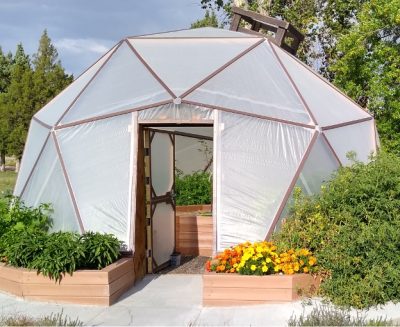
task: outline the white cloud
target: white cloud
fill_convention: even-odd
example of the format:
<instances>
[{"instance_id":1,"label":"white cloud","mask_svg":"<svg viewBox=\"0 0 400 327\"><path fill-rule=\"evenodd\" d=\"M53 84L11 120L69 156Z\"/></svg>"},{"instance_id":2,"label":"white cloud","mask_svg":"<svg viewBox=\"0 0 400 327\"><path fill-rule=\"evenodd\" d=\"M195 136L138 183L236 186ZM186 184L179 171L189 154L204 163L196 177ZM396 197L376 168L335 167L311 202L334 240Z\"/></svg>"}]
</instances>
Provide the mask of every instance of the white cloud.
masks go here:
<instances>
[{"instance_id":1,"label":"white cloud","mask_svg":"<svg viewBox=\"0 0 400 327\"><path fill-rule=\"evenodd\" d=\"M110 45L112 42L106 40L92 39L80 39L64 38L54 42L56 49L67 51L71 53L78 54L86 53L90 52L93 53L102 54L106 52L111 46Z\"/></svg>"}]
</instances>

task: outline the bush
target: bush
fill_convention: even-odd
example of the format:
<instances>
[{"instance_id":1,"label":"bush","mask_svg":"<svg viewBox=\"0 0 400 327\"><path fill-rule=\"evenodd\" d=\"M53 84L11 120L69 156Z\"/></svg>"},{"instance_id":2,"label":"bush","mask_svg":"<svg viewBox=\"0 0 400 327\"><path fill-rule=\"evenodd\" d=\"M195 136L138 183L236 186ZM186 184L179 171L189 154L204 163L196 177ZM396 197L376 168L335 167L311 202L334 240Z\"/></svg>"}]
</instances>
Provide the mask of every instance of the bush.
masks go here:
<instances>
[{"instance_id":1,"label":"bush","mask_svg":"<svg viewBox=\"0 0 400 327\"><path fill-rule=\"evenodd\" d=\"M210 173L206 172L195 172L190 175L183 175L178 173L175 180L176 202L177 205L191 205L210 204L212 197L212 177Z\"/></svg>"},{"instance_id":2,"label":"bush","mask_svg":"<svg viewBox=\"0 0 400 327\"><path fill-rule=\"evenodd\" d=\"M47 232L53 223L50 217L52 211L51 206L47 204L41 204L36 208L26 206L18 197L9 196L0 199L0 237L5 233L11 230L20 231L26 230L29 231L40 231Z\"/></svg>"},{"instance_id":3,"label":"bush","mask_svg":"<svg viewBox=\"0 0 400 327\"><path fill-rule=\"evenodd\" d=\"M119 257L119 251L121 243L114 235L108 234L103 234L91 232L86 232L81 238L83 249L85 256L84 260L81 265L81 266L85 268L100 269L116 261Z\"/></svg>"},{"instance_id":4,"label":"bush","mask_svg":"<svg viewBox=\"0 0 400 327\"><path fill-rule=\"evenodd\" d=\"M278 233L273 236L279 247L288 249L293 248L306 247L314 252L322 269L326 271L327 277L321 287L322 294L329 297L335 304L363 308L400 299L400 239L399 235L400 225L400 158L382 152L368 164L356 163L351 167L341 168L333 179L321 188L321 193L313 197L304 196L300 191L296 189L294 204L289 217Z\"/></svg>"},{"instance_id":5,"label":"bush","mask_svg":"<svg viewBox=\"0 0 400 327\"><path fill-rule=\"evenodd\" d=\"M65 316L62 311L56 314L52 313L49 315L44 316L39 318L35 318L24 314L14 314L11 316L0 316L0 325L3 326L81 326L84 324L77 318L72 320L69 316Z\"/></svg>"}]
</instances>

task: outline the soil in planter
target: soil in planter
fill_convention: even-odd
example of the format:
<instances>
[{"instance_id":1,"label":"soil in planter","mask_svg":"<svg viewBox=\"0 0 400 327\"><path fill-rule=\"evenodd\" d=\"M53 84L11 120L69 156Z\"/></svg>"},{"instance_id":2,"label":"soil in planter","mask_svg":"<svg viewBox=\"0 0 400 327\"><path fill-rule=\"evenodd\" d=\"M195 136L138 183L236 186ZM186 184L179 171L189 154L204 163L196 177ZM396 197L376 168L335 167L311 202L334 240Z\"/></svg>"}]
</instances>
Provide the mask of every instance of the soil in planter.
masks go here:
<instances>
[{"instance_id":1,"label":"soil in planter","mask_svg":"<svg viewBox=\"0 0 400 327\"><path fill-rule=\"evenodd\" d=\"M170 266L158 272L158 274L203 274L206 261L210 258L209 257L203 256L182 256L181 259L181 266L177 267Z\"/></svg>"}]
</instances>

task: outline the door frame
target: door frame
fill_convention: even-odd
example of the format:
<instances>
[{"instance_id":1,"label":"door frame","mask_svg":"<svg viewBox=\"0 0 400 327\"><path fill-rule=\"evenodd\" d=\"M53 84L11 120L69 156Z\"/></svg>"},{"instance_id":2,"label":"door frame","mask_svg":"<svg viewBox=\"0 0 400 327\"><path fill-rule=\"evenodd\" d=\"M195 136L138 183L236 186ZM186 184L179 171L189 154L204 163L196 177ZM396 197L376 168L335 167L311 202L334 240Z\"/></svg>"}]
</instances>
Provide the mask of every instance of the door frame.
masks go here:
<instances>
[{"instance_id":1,"label":"door frame","mask_svg":"<svg viewBox=\"0 0 400 327\"><path fill-rule=\"evenodd\" d=\"M177 122L159 122L139 121L138 124L138 162L137 189L143 190L144 196L140 196L140 191L139 192L136 199L137 205L137 210L135 218L135 252L140 249L141 251L134 257L140 257L139 265L141 264L146 267L140 270L141 278L146 274L154 273L152 254L148 252L154 248L152 243L151 249L148 248L149 240L153 243L152 230L148 231L152 226L148 226L149 218L151 223L151 216L152 208L147 202L148 195L152 193L147 184L148 180L151 183L149 172L151 165L150 153L146 149L145 130L149 130L163 133L172 134L174 139L173 146L173 189L175 189L175 135L195 138L200 139L207 139L213 141L213 147L215 142L214 125L214 121L208 121L184 123ZM161 130L156 127L209 127L213 128L213 137L209 137L197 134L174 131ZM174 211L175 215L174 224L174 249L176 246L176 205ZM136 234L140 232L145 236L144 239ZM215 196L213 187L213 202ZM213 172L213 179L215 178ZM140 240L138 243L136 240ZM149 155L147 160L147 155Z\"/></svg>"}]
</instances>

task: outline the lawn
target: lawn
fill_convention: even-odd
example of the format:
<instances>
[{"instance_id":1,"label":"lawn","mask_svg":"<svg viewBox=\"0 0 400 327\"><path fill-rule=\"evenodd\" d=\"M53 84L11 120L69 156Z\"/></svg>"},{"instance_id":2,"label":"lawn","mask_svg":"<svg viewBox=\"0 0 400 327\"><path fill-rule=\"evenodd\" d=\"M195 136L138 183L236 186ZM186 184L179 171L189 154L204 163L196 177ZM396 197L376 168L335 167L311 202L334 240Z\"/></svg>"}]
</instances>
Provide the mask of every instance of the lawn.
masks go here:
<instances>
[{"instance_id":1,"label":"lawn","mask_svg":"<svg viewBox=\"0 0 400 327\"><path fill-rule=\"evenodd\" d=\"M10 190L12 191L14 187L16 181L17 175L15 172L11 171L8 171L4 172L0 172L0 194L4 192L5 191Z\"/></svg>"}]
</instances>

